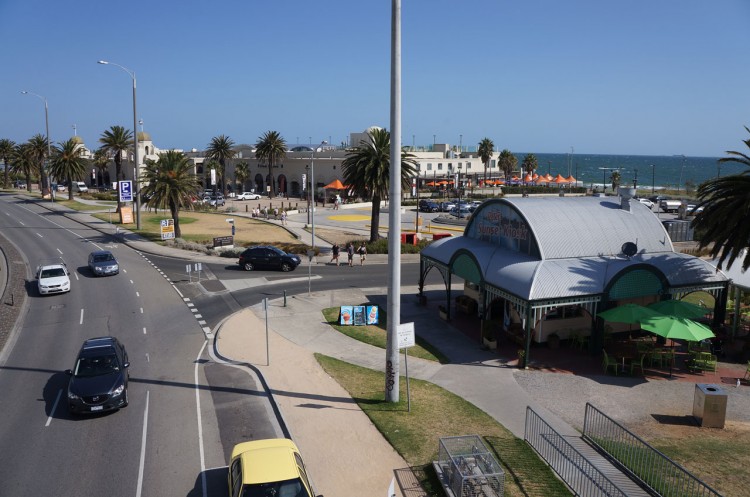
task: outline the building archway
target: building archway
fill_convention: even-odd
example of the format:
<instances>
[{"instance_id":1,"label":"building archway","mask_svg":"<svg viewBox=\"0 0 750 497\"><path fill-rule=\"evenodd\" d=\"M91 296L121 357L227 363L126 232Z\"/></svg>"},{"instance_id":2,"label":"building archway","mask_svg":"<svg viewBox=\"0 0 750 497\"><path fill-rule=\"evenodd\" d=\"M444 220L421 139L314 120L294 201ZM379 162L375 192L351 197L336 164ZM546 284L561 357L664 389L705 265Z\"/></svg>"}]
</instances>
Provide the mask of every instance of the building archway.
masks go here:
<instances>
[{"instance_id":1,"label":"building archway","mask_svg":"<svg viewBox=\"0 0 750 497\"><path fill-rule=\"evenodd\" d=\"M255 188L256 193L262 194L264 191L264 183L263 176L259 173L257 174L256 174L254 178Z\"/></svg>"}]
</instances>

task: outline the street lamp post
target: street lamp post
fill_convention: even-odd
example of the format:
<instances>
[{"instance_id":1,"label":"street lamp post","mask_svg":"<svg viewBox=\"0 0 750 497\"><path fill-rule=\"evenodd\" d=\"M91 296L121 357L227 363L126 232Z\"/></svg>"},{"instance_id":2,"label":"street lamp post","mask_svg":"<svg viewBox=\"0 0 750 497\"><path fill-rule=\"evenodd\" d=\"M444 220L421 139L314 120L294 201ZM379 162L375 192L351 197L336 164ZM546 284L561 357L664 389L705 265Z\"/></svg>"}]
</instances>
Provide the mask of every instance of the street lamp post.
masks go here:
<instances>
[{"instance_id":1,"label":"street lamp post","mask_svg":"<svg viewBox=\"0 0 750 497\"><path fill-rule=\"evenodd\" d=\"M635 173L635 174L633 182L633 187L636 191L636 195L637 194L637 190L638 174L638 169L636 168L634 169Z\"/></svg>"},{"instance_id":2,"label":"street lamp post","mask_svg":"<svg viewBox=\"0 0 750 497\"><path fill-rule=\"evenodd\" d=\"M39 98L44 102L45 112L45 122L47 143L48 153L47 160L49 161L51 158L51 144L49 132L48 111L48 103L46 98L36 93L23 90L21 93L35 96ZM45 185L43 179L42 184L42 189L46 186L50 186L50 199L54 202L54 193L52 192L51 185ZM46 177L42 173L42 178ZM44 194L44 192L41 193Z\"/></svg>"},{"instance_id":3,"label":"street lamp post","mask_svg":"<svg viewBox=\"0 0 750 497\"><path fill-rule=\"evenodd\" d=\"M656 193L655 192L655 165L653 164L651 164L652 172L652 194Z\"/></svg>"},{"instance_id":4,"label":"street lamp post","mask_svg":"<svg viewBox=\"0 0 750 497\"><path fill-rule=\"evenodd\" d=\"M312 205L311 223L312 245L312 249L314 253L315 247L315 223L314 218L316 201L314 196L315 194L314 169L314 159L316 151L321 151L322 147L312 148L310 174L311 185ZM326 141L322 141L321 144L322 146L328 143Z\"/></svg>"},{"instance_id":5,"label":"street lamp post","mask_svg":"<svg viewBox=\"0 0 750 497\"><path fill-rule=\"evenodd\" d=\"M305 176L306 176L304 183L306 184L304 185L306 196L305 194L307 201L307 225L311 224L310 223L310 191L307 187L307 183L310 177L306 174L309 170L309 165L306 165L305 168L306 172Z\"/></svg>"},{"instance_id":6,"label":"street lamp post","mask_svg":"<svg viewBox=\"0 0 750 497\"><path fill-rule=\"evenodd\" d=\"M113 65L119 67L131 76L132 81L133 99L133 126L134 148L134 162L135 166L134 177L136 196L136 226L137 230L141 230L140 205L140 195L139 178L140 174L137 129L137 117L136 104L137 100L136 95L136 77L134 72L119 64L103 60L99 60L98 63L105 65Z\"/></svg>"}]
</instances>

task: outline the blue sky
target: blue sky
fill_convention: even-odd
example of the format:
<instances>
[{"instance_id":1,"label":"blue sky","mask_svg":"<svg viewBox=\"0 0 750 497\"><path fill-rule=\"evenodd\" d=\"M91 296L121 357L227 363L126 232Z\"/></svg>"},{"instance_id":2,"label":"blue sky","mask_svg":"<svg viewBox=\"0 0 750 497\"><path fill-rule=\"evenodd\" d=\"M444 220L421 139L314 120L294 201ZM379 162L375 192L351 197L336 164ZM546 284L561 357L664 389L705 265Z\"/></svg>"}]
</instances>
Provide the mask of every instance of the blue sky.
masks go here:
<instances>
[{"instance_id":1,"label":"blue sky","mask_svg":"<svg viewBox=\"0 0 750 497\"><path fill-rule=\"evenodd\" d=\"M40 99L19 92L26 89L48 98L51 136L54 143L74 135L72 125L92 149L103 131L116 123L132 129L132 85L130 77L117 67L97 65L97 59L111 60L136 72L139 117L159 148L203 149L213 136L225 133L238 143L253 143L267 130L278 130L290 144L331 139L336 145L372 125L389 127L390 29L391 2L274 0L147 2L0 0L0 136L21 142L44 130L44 106ZM512 152L587 153L723 156L726 150L742 150L750 120L750 65L746 61L750 40L750 3L746 0L633 0L621 3L597 0L461 1L438 0L402 1L402 141L404 145L442 143L474 145L485 136Z\"/></svg>"}]
</instances>

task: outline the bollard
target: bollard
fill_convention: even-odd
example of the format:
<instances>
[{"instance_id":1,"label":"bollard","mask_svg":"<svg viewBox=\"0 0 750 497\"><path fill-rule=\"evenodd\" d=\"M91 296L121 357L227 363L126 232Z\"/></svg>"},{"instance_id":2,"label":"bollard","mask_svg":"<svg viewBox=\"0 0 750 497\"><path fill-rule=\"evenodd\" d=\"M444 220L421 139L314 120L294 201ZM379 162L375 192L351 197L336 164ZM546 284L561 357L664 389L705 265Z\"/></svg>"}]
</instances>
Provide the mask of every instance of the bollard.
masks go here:
<instances>
[{"instance_id":1,"label":"bollard","mask_svg":"<svg viewBox=\"0 0 750 497\"><path fill-rule=\"evenodd\" d=\"M283 292L283 307L286 307L287 305L287 293L285 289Z\"/></svg>"},{"instance_id":2,"label":"bollard","mask_svg":"<svg viewBox=\"0 0 750 497\"><path fill-rule=\"evenodd\" d=\"M245 205L245 211L248 212L248 205Z\"/></svg>"}]
</instances>

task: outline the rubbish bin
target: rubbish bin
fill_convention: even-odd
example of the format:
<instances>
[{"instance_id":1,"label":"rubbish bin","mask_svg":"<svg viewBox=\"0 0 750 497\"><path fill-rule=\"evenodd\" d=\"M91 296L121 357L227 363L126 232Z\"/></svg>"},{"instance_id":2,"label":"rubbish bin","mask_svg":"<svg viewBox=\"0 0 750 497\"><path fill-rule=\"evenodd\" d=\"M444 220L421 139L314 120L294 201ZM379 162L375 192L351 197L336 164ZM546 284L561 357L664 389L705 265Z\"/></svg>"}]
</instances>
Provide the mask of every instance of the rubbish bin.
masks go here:
<instances>
[{"instance_id":1,"label":"rubbish bin","mask_svg":"<svg viewBox=\"0 0 750 497\"><path fill-rule=\"evenodd\" d=\"M433 233L433 240L438 240L444 238L450 237L453 235L450 233Z\"/></svg>"},{"instance_id":2,"label":"rubbish bin","mask_svg":"<svg viewBox=\"0 0 750 497\"><path fill-rule=\"evenodd\" d=\"M724 428L726 415L727 399L727 394L725 390L718 385L712 384L696 384L695 389L693 412L693 416L701 427Z\"/></svg>"},{"instance_id":3,"label":"rubbish bin","mask_svg":"<svg viewBox=\"0 0 750 497\"><path fill-rule=\"evenodd\" d=\"M417 245L417 238L416 233L401 233L401 242L402 244L413 245Z\"/></svg>"}]
</instances>

